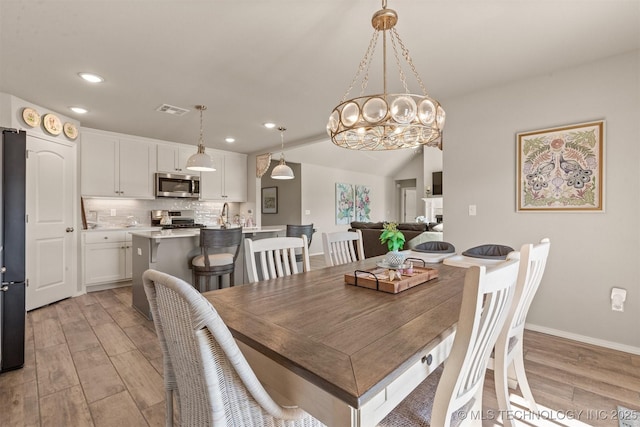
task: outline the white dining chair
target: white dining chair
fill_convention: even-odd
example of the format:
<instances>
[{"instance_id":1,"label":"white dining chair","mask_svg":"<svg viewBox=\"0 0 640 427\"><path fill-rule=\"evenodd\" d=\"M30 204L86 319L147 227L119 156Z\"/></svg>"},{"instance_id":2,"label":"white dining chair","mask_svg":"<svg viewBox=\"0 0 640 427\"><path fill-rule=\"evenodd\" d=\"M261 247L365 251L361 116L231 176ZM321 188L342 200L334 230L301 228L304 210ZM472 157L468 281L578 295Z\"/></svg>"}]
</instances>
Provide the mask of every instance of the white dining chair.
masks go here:
<instances>
[{"instance_id":1,"label":"white dining chair","mask_svg":"<svg viewBox=\"0 0 640 427\"><path fill-rule=\"evenodd\" d=\"M310 271L310 265L307 236L303 235L300 237L276 237L257 240L245 239L245 261L247 269L249 283L281 277L299 273L296 257L296 250L301 253L302 272ZM256 257L260 261L257 265Z\"/></svg>"},{"instance_id":2,"label":"white dining chair","mask_svg":"<svg viewBox=\"0 0 640 427\"><path fill-rule=\"evenodd\" d=\"M509 260L495 266L471 266L466 273L460 314L452 349L444 364L444 369L438 368L431 374L389 414L380 422L379 427L423 426L444 427L463 425L480 425L483 385L489 357L504 323L514 296L519 260Z\"/></svg>"},{"instance_id":3,"label":"white dining chair","mask_svg":"<svg viewBox=\"0 0 640 427\"><path fill-rule=\"evenodd\" d=\"M302 427L324 425L299 408L281 406L273 400L260 383L238 347L229 330L212 305L196 290L189 284L178 278L153 270L146 270L143 275L143 283L164 357L164 375L169 374L177 387L180 421L181 426L203 426L220 425L253 426L276 425ZM167 426L173 426L173 416L170 410L174 388L167 390Z\"/></svg>"},{"instance_id":4,"label":"white dining chair","mask_svg":"<svg viewBox=\"0 0 640 427\"><path fill-rule=\"evenodd\" d=\"M342 232L322 233L325 263L327 267L331 266L344 264L365 259L363 244L362 231L358 229L352 232Z\"/></svg>"},{"instance_id":5,"label":"white dining chair","mask_svg":"<svg viewBox=\"0 0 640 427\"><path fill-rule=\"evenodd\" d=\"M526 244L522 246L519 253L509 254L508 258L514 258L519 256L520 264L514 300L506 319L505 324L496 342L493 360L494 378L497 400L502 414L511 414L511 407L508 388L510 381L514 389L518 384L531 412L538 412L538 408L531 391L524 368L523 347L523 339L524 327L527 314L541 281L545 268L550 248L550 239L544 238L538 245ZM510 427L514 425L511 417L503 417L504 427Z\"/></svg>"}]
</instances>

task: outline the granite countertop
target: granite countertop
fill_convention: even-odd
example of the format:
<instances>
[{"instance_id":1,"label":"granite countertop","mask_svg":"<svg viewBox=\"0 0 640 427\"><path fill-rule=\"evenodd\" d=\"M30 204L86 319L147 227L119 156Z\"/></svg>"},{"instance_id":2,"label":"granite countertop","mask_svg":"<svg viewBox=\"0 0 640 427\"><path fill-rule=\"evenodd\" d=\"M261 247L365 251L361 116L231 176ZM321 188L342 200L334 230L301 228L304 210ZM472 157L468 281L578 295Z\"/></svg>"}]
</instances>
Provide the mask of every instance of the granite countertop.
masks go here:
<instances>
[{"instance_id":1,"label":"granite countertop","mask_svg":"<svg viewBox=\"0 0 640 427\"><path fill-rule=\"evenodd\" d=\"M173 229L159 230L157 229L148 231L127 229L132 235L152 239L160 239L181 238L199 236L200 229L196 228L186 228L184 229ZM263 233L284 231L286 229L279 227L253 227L251 228L243 228L243 234Z\"/></svg>"}]
</instances>

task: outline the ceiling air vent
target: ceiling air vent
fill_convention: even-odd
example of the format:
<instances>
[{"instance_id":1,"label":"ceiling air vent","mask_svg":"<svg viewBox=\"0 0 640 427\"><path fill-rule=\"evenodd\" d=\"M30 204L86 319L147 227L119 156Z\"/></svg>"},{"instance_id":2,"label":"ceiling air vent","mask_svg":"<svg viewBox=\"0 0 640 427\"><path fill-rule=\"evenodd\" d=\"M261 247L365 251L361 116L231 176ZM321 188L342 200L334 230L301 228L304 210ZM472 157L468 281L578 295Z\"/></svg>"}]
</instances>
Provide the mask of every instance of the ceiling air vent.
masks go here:
<instances>
[{"instance_id":1,"label":"ceiling air vent","mask_svg":"<svg viewBox=\"0 0 640 427\"><path fill-rule=\"evenodd\" d=\"M157 111L169 114L176 116L182 116L189 112L190 110L179 107L174 106L167 104L163 104L157 108L156 111Z\"/></svg>"}]
</instances>

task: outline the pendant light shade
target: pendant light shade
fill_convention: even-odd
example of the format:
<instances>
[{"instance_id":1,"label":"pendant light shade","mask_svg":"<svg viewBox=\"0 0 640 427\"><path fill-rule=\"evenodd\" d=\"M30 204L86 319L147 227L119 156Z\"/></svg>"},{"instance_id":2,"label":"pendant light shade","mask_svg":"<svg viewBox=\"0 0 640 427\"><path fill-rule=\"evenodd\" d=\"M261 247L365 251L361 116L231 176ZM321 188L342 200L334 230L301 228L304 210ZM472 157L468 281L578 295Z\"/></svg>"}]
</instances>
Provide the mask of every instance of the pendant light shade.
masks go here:
<instances>
[{"instance_id":1,"label":"pendant light shade","mask_svg":"<svg viewBox=\"0 0 640 427\"><path fill-rule=\"evenodd\" d=\"M272 179L285 180L294 179L295 177L292 169L286 163L284 157L284 132L287 129L283 127L279 127L281 134L281 155L279 163L272 171L271 176Z\"/></svg>"},{"instance_id":2,"label":"pendant light shade","mask_svg":"<svg viewBox=\"0 0 640 427\"><path fill-rule=\"evenodd\" d=\"M207 107L203 105L197 105L194 107L200 111L200 133L197 153L188 158L186 167L188 170L199 171L215 171L212 158L208 155L205 152L203 133L203 112Z\"/></svg>"}]
</instances>

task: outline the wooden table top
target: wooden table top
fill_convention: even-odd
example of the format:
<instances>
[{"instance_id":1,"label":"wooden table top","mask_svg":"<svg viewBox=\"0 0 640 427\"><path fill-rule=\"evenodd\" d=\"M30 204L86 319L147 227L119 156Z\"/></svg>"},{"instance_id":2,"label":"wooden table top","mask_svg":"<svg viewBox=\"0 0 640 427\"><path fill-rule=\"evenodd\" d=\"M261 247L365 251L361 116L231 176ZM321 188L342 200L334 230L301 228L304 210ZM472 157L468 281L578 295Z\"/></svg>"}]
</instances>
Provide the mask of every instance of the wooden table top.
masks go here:
<instances>
[{"instance_id":1,"label":"wooden table top","mask_svg":"<svg viewBox=\"0 0 640 427\"><path fill-rule=\"evenodd\" d=\"M428 265L439 270L438 278L395 295L345 284L344 274L359 269L375 268L377 257L359 262L316 270L282 278L213 291L204 294L217 310L236 339L250 346L355 408L358 408L455 330L461 303L465 269L439 264Z\"/></svg>"}]
</instances>

